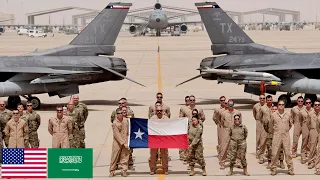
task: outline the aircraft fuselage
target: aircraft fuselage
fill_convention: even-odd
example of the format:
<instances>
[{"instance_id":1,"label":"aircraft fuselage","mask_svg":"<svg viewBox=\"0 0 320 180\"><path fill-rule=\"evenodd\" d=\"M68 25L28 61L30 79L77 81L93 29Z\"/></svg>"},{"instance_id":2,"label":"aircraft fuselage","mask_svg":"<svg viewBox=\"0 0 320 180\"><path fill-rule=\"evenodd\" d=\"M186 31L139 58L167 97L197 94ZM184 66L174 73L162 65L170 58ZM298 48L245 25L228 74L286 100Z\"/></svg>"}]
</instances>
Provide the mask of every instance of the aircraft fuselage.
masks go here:
<instances>
[{"instance_id":1,"label":"aircraft fuselage","mask_svg":"<svg viewBox=\"0 0 320 180\"><path fill-rule=\"evenodd\" d=\"M160 9L155 9L151 14L149 18L149 27L153 29L159 30L164 29L168 27L168 19L165 13Z\"/></svg>"}]
</instances>

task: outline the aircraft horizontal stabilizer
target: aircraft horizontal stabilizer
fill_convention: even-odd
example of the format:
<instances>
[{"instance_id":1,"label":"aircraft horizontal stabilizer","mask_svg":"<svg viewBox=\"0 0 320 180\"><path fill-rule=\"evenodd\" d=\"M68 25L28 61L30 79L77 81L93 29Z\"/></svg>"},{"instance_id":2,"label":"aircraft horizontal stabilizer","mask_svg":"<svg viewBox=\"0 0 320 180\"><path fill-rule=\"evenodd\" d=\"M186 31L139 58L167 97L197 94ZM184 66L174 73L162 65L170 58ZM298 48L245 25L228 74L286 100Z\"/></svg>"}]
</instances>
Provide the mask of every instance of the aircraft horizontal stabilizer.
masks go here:
<instances>
[{"instance_id":1,"label":"aircraft horizontal stabilizer","mask_svg":"<svg viewBox=\"0 0 320 180\"><path fill-rule=\"evenodd\" d=\"M146 86L133 80L134 79L131 79L123 75L118 72L111 69L98 64L94 62L92 62L93 64L112 73L121 77L128 80L141 86L146 87Z\"/></svg>"}]
</instances>

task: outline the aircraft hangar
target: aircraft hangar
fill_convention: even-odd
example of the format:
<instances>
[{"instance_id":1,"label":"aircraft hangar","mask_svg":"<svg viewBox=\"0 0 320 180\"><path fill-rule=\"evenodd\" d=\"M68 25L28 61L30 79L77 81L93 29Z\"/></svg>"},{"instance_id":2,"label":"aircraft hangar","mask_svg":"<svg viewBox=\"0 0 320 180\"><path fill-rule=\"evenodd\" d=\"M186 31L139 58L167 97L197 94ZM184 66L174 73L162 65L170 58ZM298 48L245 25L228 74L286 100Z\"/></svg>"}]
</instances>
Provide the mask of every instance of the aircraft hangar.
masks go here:
<instances>
[{"instance_id":1,"label":"aircraft hangar","mask_svg":"<svg viewBox=\"0 0 320 180\"><path fill-rule=\"evenodd\" d=\"M70 10L74 9L87 11L87 13L75 15L72 16L72 25L79 26L85 26L89 23L87 20L91 21L100 11L100 10L70 6L71 7L66 7L36 12L26 14L28 21L28 25L35 25L35 16L37 16L59 12L64 11ZM265 14L277 16L279 17L279 22L283 22L286 21L286 15L292 15L292 21L296 22L300 21L300 12L296 11L274 8L266 8L264 9L256 10L245 12L226 11L226 13L238 23L241 24L245 23L244 18L245 15L258 14ZM195 16L199 15L197 9L189 9L185 8L162 5L162 7L170 20L181 19L181 21L187 21L187 18L191 16ZM144 20L144 19L148 18L154 8L153 5L149 7L139 8L130 10L126 18L126 21L131 22L135 22L136 19ZM260 21L264 23L264 19ZM78 20L81 20L79 25Z\"/></svg>"},{"instance_id":2,"label":"aircraft hangar","mask_svg":"<svg viewBox=\"0 0 320 180\"><path fill-rule=\"evenodd\" d=\"M0 24L14 24L14 14L1 13L0 11Z\"/></svg>"}]
</instances>

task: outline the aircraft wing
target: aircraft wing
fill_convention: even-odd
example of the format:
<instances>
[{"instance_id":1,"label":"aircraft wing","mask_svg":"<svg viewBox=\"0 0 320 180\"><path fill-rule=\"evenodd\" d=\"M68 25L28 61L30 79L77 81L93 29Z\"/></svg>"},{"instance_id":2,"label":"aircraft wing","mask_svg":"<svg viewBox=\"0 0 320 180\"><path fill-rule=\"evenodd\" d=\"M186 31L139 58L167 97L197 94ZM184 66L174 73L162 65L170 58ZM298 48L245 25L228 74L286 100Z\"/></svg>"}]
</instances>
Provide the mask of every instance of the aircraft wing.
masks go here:
<instances>
[{"instance_id":1,"label":"aircraft wing","mask_svg":"<svg viewBox=\"0 0 320 180\"><path fill-rule=\"evenodd\" d=\"M184 24L189 24L202 23L202 21L190 21L186 22L169 22L168 26L172 26Z\"/></svg>"},{"instance_id":2,"label":"aircraft wing","mask_svg":"<svg viewBox=\"0 0 320 180\"><path fill-rule=\"evenodd\" d=\"M128 23L130 22L126 22L122 24L127 25L132 25L139 26L147 24L145 23L147 22L141 22L135 23L137 22Z\"/></svg>"},{"instance_id":3,"label":"aircraft wing","mask_svg":"<svg viewBox=\"0 0 320 180\"><path fill-rule=\"evenodd\" d=\"M0 73L12 72L13 73L23 73L40 74L58 75L64 75L81 74L89 74L98 73L102 73L102 71L82 71L58 70L50 68L42 67L11 67L7 68L0 68Z\"/></svg>"}]
</instances>

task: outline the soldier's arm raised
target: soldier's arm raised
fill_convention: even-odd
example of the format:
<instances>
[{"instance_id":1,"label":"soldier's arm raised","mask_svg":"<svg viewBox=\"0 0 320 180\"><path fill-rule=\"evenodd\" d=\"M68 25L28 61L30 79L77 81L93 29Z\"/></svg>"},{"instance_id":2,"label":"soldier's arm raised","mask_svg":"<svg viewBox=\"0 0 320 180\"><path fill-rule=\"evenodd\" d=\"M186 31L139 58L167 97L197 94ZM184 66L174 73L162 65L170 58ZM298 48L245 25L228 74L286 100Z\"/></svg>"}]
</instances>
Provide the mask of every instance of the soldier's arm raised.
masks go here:
<instances>
[{"instance_id":1,"label":"soldier's arm raised","mask_svg":"<svg viewBox=\"0 0 320 180\"><path fill-rule=\"evenodd\" d=\"M48 128L49 133L52 135L53 135L53 123L52 125L51 119L49 119Z\"/></svg>"},{"instance_id":2,"label":"soldier's arm raised","mask_svg":"<svg viewBox=\"0 0 320 180\"><path fill-rule=\"evenodd\" d=\"M124 145L125 144L125 140L122 139L121 134L119 130L115 124L112 124L113 134L113 135L115 139L120 145Z\"/></svg>"}]
</instances>

